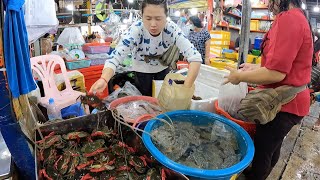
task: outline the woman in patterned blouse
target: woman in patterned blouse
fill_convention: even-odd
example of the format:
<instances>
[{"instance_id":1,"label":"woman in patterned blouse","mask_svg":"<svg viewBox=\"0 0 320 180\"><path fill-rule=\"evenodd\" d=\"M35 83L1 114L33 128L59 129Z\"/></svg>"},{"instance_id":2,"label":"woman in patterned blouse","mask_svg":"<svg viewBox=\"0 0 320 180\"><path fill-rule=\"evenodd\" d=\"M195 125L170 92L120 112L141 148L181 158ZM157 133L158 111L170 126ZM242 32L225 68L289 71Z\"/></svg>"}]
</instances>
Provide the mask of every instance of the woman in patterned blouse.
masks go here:
<instances>
[{"instance_id":1,"label":"woman in patterned blouse","mask_svg":"<svg viewBox=\"0 0 320 180\"><path fill-rule=\"evenodd\" d=\"M170 69L167 65L162 65L158 58L145 58L148 57L157 57L162 55L175 45L188 60L190 62L189 71L186 79L184 85L187 88L191 88L198 74L202 60L200 54L188 39L184 35L179 27L171 21L167 21L168 11L166 0L144 0L142 3L141 13L142 11L142 21L135 21L122 36L121 40L113 52L111 60L107 60L104 67L101 77L91 88L90 92L103 92L107 86L109 81L115 73L117 68L121 65L126 56L131 52L133 56L133 65L132 67L135 72L135 84L142 94L148 96L152 96L152 80L163 80Z\"/></svg>"},{"instance_id":2,"label":"woman in patterned blouse","mask_svg":"<svg viewBox=\"0 0 320 180\"><path fill-rule=\"evenodd\" d=\"M189 21L191 25L191 31L189 34L188 38L190 42L194 45L197 50L198 50L202 57L202 63L208 65L210 64L210 57L209 59L210 53L210 41L211 37L209 32L207 31L209 30L204 29L200 19L197 16L193 16L189 18Z\"/></svg>"}]
</instances>

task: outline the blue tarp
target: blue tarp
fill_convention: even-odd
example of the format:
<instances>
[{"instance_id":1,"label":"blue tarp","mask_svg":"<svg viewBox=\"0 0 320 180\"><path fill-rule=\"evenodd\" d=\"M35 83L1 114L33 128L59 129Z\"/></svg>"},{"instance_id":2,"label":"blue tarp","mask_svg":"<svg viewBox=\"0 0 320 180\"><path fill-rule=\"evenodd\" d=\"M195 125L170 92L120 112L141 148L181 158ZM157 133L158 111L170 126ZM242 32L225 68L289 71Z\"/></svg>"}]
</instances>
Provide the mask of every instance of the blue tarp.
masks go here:
<instances>
[{"instance_id":1,"label":"blue tarp","mask_svg":"<svg viewBox=\"0 0 320 180\"><path fill-rule=\"evenodd\" d=\"M28 38L27 31L25 23L23 10L22 8L25 1L23 0L4 0L5 9L6 13L4 25L4 47L5 65L6 65L8 81L10 90L14 98L18 98L20 95L29 93L36 88L32 75L30 63L30 57L28 43Z\"/></svg>"}]
</instances>

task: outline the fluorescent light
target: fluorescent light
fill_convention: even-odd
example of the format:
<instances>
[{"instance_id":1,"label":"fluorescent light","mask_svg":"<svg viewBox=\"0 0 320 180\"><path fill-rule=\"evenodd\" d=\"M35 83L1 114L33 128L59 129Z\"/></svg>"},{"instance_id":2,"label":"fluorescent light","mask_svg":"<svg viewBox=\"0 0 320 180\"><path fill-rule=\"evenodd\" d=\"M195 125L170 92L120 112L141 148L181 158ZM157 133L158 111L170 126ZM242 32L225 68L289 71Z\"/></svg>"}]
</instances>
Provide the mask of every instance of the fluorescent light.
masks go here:
<instances>
[{"instance_id":1,"label":"fluorescent light","mask_svg":"<svg viewBox=\"0 0 320 180\"><path fill-rule=\"evenodd\" d=\"M301 8L305 10L306 8L306 4L302 2Z\"/></svg>"},{"instance_id":2,"label":"fluorescent light","mask_svg":"<svg viewBox=\"0 0 320 180\"><path fill-rule=\"evenodd\" d=\"M320 10L319 6L315 6L313 10L315 12L319 12Z\"/></svg>"},{"instance_id":3,"label":"fluorescent light","mask_svg":"<svg viewBox=\"0 0 320 180\"><path fill-rule=\"evenodd\" d=\"M70 4L66 6L67 10L72 11L73 9L73 5Z\"/></svg>"},{"instance_id":4,"label":"fluorescent light","mask_svg":"<svg viewBox=\"0 0 320 180\"><path fill-rule=\"evenodd\" d=\"M180 17L181 14L180 11L175 11L174 15L177 17Z\"/></svg>"},{"instance_id":5,"label":"fluorescent light","mask_svg":"<svg viewBox=\"0 0 320 180\"><path fill-rule=\"evenodd\" d=\"M193 8L190 10L191 14L192 15L196 15L198 12L198 10L194 8Z\"/></svg>"},{"instance_id":6,"label":"fluorescent light","mask_svg":"<svg viewBox=\"0 0 320 180\"><path fill-rule=\"evenodd\" d=\"M135 1L133 0L128 0L128 3L133 3Z\"/></svg>"}]
</instances>

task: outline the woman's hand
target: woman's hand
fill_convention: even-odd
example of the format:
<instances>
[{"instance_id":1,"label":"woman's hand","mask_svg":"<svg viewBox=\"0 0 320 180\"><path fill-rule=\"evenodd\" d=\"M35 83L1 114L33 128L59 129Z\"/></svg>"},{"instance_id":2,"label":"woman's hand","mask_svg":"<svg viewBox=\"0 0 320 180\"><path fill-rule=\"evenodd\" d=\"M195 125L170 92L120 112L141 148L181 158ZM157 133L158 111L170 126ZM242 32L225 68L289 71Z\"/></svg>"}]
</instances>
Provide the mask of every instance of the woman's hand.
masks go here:
<instances>
[{"instance_id":1,"label":"woman's hand","mask_svg":"<svg viewBox=\"0 0 320 180\"><path fill-rule=\"evenodd\" d=\"M205 58L205 63L206 65L210 65L210 58L208 57Z\"/></svg>"},{"instance_id":2,"label":"woman's hand","mask_svg":"<svg viewBox=\"0 0 320 180\"><path fill-rule=\"evenodd\" d=\"M101 78L97 80L92 86L89 92L89 93L93 93L93 94L97 93L101 93L107 88L108 84L106 80L102 78Z\"/></svg>"},{"instance_id":3,"label":"woman's hand","mask_svg":"<svg viewBox=\"0 0 320 180\"><path fill-rule=\"evenodd\" d=\"M223 85L230 83L235 84L233 85L237 85L241 82L240 77L240 73L242 72L237 70L237 69L229 67L226 67L224 68L230 71L230 74L224 77L227 79L224 81Z\"/></svg>"},{"instance_id":4,"label":"woman's hand","mask_svg":"<svg viewBox=\"0 0 320 180\"><path fill-rule=\"evenodd\" d=\"M187 77L185 80L184 85L184 87L189 88L191 88L193 86L194 82L198 75L200 69L201 63L199 62L191 62L189 65L189 69Z\"/></svg>"},{"instance_id":5,"label":"woman's hand","mask_svg":"<svg viewBox=\"0 0 320 180\"><path fill-rule=\"evenodd\" d=\"M258 69L260 66L261 65L246 63L244 63L240 65L241 70L244 71L250 71Z\"/></svg>"}]
</instances>

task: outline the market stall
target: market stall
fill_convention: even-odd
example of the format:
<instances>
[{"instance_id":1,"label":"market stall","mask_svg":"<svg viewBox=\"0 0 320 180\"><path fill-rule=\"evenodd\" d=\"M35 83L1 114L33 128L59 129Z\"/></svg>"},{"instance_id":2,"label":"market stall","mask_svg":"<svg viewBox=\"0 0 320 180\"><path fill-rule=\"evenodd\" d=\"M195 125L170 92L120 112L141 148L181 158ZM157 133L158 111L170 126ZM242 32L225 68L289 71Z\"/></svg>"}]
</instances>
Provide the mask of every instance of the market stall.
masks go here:
<instances>
[{"instance_id":1,"label":"market stall","mask_svg":"<svg viewBox=\"0 0 320 180\"><path fill-rule=\"evenodd\" d=\"M32 24L30 18L26 26L29 33L29 41L31 57L26 57L30 67L25 68L37 88L33 88L14 97L16 117L33 123L21 124L22 129L28 129L26 137L22 134L15 133L28 140L32 147L23 163L15 161L21 170L31 159L35 161L34 167L29 165L26 179L33 179L34 173L38 179L115 179L119 178L136 179L236 179L250 164L254 156L253 138L256 132L256 119L244 118L238 112L241 107L240 103L253 88L250 84L244 83L224 84L226 76L238 68L242 61L257 65L261 64L261 50L262 37L269 29L273 18L268 13L266 3L258 1L250 5L245 2L204 1L182 0L168 2L169 12L165 25L169 24L163 31L152 33L158 29L149 30L141 25L141 12L136 8L138 2L126 3L115 1L65 1L57 4L57 13L49 24ZM188 9L190 16L199 16L201 28L209 30L210 54L210 64L200 64L200 52L185 52L195 48L181 32L173 33L177 21L184 9ZM149 84L147 79L137 79L140 73L140 78L152 73L152 96L146 96L139 85ZM179 49L171 48L170 39L181 39L176 45L183 48L179 43L191 46L184 49L184 58L179 57ZM188 77L196 68L197 74L188 88L187 84ZM97 80L103 85L103 93L90 90L96 87ZM8 147L14 158L22 155L14 151L14 147L10 142ZM137 28L144 28L144 36L134 37ZM139 72L135 69L138 63L148 66ZM159 71L169 73L158 77L158 69L151 69L161 65ZM34 33L29 29L41 26L41 32ZM160 33L168 39L154 40ZM27 142L23 140L21 147L27 149ZM1 127L2 133L10 130ZM30 5L29 12L36 13ZM130 52L123 56L120 52ZM124 59L115 61L115 57ZM154 70L148 73L147 68ZM129 45L135 47L128 50ZM162 55L157 54L159 48ZM11 60L16 52L12 52ZM226 70L226 66L234 69ZM157 4L158 8L165 7ZM23 111L27 107L29 112ZM2 86L7 95L7 90Z\"/></svg>"}]
</instances>

